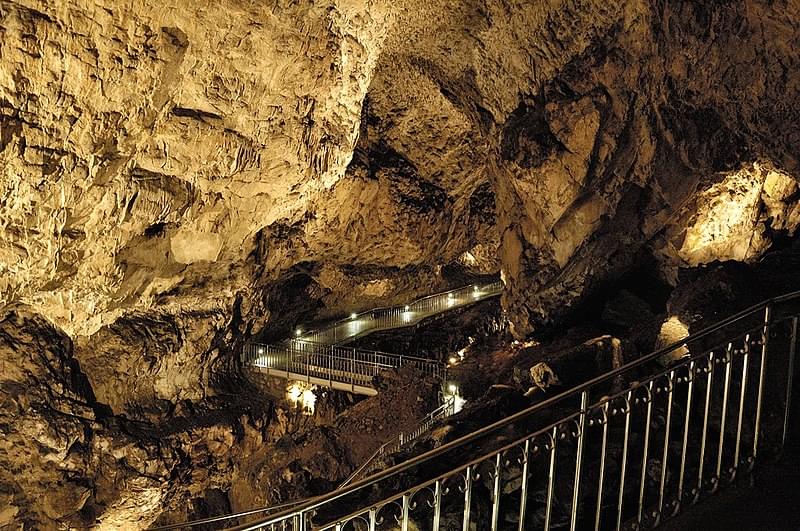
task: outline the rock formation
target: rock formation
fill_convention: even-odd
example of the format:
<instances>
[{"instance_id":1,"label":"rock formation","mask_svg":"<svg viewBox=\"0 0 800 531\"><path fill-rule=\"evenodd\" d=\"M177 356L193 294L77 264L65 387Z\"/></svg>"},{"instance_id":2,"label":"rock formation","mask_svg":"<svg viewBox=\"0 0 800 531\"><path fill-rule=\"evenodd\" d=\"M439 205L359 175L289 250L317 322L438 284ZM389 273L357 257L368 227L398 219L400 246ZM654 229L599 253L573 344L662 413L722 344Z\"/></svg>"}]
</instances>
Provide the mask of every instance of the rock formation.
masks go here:
<instances>
[{"instance_id":1,"label":"rock formation","mask_svg":"<svg viewBox=\"0 0 800 531\"><path fill-rule=\"evenodd\" d=\"M654 257L664 278L675 283L678 268L723 259L754 261L778 238L793 235L799 225L800 5L796 0L658 1L549 0L545 2L369 0L218 2L0 0L0 283L3 423L4 441L0 461L26 465L0 477L0 522L23 521L35 527L117 522L121 506L150 507L125 525L148 525L172 501L231 486L230 474L201 470L188 447L204 446L209 465L218 458L238 468L246 441L262 437L272 413L237 410L242 377L236 362L237 348L250 336L278 337L302 318L327 317L373 305L406 300L449 284L448 270L500 274L508 287L502 302L518 338L563 318L604 283L620 277L646 257ZM238 436L214 432L215 414L163 446L133 432L128 421L155 427L199 412L221 411ZM43 440L24 449L18 446L33 432ZM48 490L54 494L35 506L28 501ZM168 496L156 486L173 480Z\"/></svg>"}]
</instances>

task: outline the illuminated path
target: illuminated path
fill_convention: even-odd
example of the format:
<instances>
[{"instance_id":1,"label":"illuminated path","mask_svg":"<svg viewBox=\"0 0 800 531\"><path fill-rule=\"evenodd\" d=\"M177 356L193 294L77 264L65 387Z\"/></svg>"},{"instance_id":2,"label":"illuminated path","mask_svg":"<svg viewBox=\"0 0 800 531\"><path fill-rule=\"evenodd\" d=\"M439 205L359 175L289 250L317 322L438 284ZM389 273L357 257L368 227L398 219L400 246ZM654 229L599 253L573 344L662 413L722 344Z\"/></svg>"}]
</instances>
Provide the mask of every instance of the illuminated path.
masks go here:
<instances>
[{"instance_id":1,"label":"illuminated path","mask_svg":"<svg viewBox=\"0 0 800 531\"><path fill-rule=\"evenodd\" d=\"M359 394L372 395L378 394L371 382L376 375L387 369L414 366L425 374L444 379L445 365L441 362L410 356L364 350L342 346L342 344L377 331L412 326L430 317L460 308L500 295L503 287L501 281L485 284L475 284L422 298L407 305L369 310L330 324L320 329L305 331L298 329L295 338L276 344L247 343L242 352L242 364L272 376L301 381Z\"/></svg>"}]
</instances>

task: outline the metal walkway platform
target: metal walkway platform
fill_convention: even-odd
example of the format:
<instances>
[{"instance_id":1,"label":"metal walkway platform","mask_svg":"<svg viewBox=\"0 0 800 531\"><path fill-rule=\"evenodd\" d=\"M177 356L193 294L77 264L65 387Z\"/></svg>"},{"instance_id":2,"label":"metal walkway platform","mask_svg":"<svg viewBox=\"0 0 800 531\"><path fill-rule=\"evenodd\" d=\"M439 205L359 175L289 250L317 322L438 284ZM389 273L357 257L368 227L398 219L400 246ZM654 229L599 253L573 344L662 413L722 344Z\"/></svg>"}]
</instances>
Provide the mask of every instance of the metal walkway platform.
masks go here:
<instances>
[{"instance_id":1,"label":"metal walkway platform","mask_svg":"<svg viewBox=\"0 0 800 531\"><path fill-rule=\"evenodd\" d=\"M374 395L376 391L372 384L373 378L381 372L388 369L412 366L427 375L444 379L446 368L444 363L417 357L370 351L343 346L341 344L377 331L412 326L428 318L501 295L503 285L500 281L486 284L475 284L422 298L407 305L369 310L330 324L322 328L298 333L296 337L278 344L247 343L242 352L242 364L272 376L307 382L359 394Z\"/></svg>"}]
</instances>

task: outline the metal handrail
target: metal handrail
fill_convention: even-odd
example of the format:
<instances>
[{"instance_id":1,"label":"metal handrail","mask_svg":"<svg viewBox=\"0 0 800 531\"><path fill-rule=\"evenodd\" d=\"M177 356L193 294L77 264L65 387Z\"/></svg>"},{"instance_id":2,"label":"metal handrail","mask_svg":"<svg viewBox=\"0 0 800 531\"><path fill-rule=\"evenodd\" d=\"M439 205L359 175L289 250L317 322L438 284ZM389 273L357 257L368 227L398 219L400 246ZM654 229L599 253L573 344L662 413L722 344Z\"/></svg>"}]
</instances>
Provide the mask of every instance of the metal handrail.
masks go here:
<instances>
[{"instance_id":1,"label":"metal handrail","mask_svg":"<svg viewBox=\"0 0 800 531\"><path fill-rule=\"evenodd\" d=\"M344 488L347 485L354 479L368 469L375 459L384 454L387 447L394 443L394 439L389 441L385 442L380 446L357 468L337 487L337 490Z\"/></svg>"},{"instance_id":2,"label":"metal handrail","mask_svg":"<svg viewBox=\"0 0 800 531\"><path fill-rule=\"evenodd\" d=\"M271 512L295 506L308 501L319 497L310 497L265 507L244 511L238 513L204 518L186 522L153 527L148 528L148 531L167 531L188 528L206 524L222 522L263 513Z\"/></svg>"},{"instance_id":3,"label":"metal handrail","mask_svg":"<svg viewBox=\"0 0 800 531\"><path fill-rule=\"evenodd\" d=\"M322 329L307 332L299 337L288 339L278 345L272 345L250 342L245 345L242 352L242 362L260 368L271 374L288 378L302 376L328 385L349 386L352 392L368 393L372 390L371 379L382 370L412 365L437 378L445 378L447 365L439 361L413 356L396 354L339 346L336 331L342 324L358 322L359 315L374 315L383 309L373 309L349 319L338 321ZM413 325L423 319L454 307L463 307L501 294L503 284L499 281L480 285L474 284L424 297L404 306L398 306L384 309L390 315L371 319L375 323L387 321L348 335L348 341L374 331ZM468 296L466 301L459 300L460 296L450 296L461 292ZM422 316L402 317L410 313L422 313ZM264 352L276 358L261 356Z\"/></svg>"},{"instance_id":4,"label":"metal handrail","mask_svg":"<svg viewBox=\"0 0 800 531\"><path fill-rule=\"evenodd\" d=\"M451 416L455 411L455 397L450 395L444 403L426 415L418 425L415 430L407 434L402 432L397 436L381 445L371 455L338 486L338 490L344 487L357 477L363 473L373 471L375 462L379 457L385 454L389 454L397 451L408 443L417 439L424 434L428 432L435 422L444 418Z\"/></svg>"},{"instance_id":5,"label":"metal handrail","mask_svg":"<svg viewBox=\"0 0 800 531\"><path fill-rule=\"evenodd\" d=\"M438 360L429 360L419 357L367 351L350 348L301 342L279 345L271 345L252 343L246 345L242 352L243 362L265 369L277 376L292 374L313 375L319 373L317 377L346 384L370 382L373 377L386 369L413 366L425 373L437 377L444 376L446 365ZM267 360L264 364L258 360Z\"/></svg>"},{"instance_id":6,"label":"metal handrail","mask_svg":"<svg viewBox=\"0 0 800 531\"><path fill-rule=\"evenodd\" d=\"M543 412L572 398L581 398L581 406L579 410L557 421L544 430L539 430L533 435L529 433L522 440L518 440L503 448L508 449L525 440L527 444L534 435L541 435L554 426L562 426L566 423L578 419L583 423L589 411L607 410L611 401L621 397L629 399L633 392L644 388L649 394L653 392L654 381L667 375L672 387L676 369L661 371L643 383L633 382L628 390L602 398L596 403L588 404L589 391L603 384L613 384L615 380L623 375L661 358L671 352L703 340L724 329L754 316L760 311L766 312L765 323L755 330L762 330L762 364L758 384L758 401L756 407L756 421L754 453L758 443L758 431L763 391L763 384L767 346L772 317L771 312L773 305L800 299L800 291L762 301L688 337L592 379L584 383L458 439L329 494L320 499L274 516L255 524L239 527L234 529L249 530L261 529L268 525L286 522L288 518L298 518L301 523L309 513L317 511L325 505L342 499L368 486L373 486L391 476L402 474L423 463L432 462L449 451L462 447L500 429L505 428L526 417ZM721 363L712 348L688 360L690 373L694 374L697 365L706 360L710 363ZM459 470L466 469L469 475L470 466L500 454L495 449L444 475L435 480L426 481L423 485L429 485ZM730 357L726 360L723 356L722 361L729 371L732 364ZM749 334L744 336L746 343L743 350L749 353ZM797 317L792 322L795 328L792 338L796 337ZM580 474L580 453L579 451L577 470L576 475ZM307 529L304 522L301 527L292 529ZM714 380L710 380L706 385L710 388ZM574 529L575 514L570 525ZM742 404L746 392L742 390ZM740 409L740 420L742 415L743 405ZM577 431L582 434L583 425ZM739 448L739 442L737 437L737 455ZM792 345L792 356L794 356L794 345ZM578 496L576 486L574 496ZM367 510L362 509L358 514L363 513ZM683 362L680 368L686 368ZM577 501L573 500L573 509ZM642 518L640 502L640 519ZM728 343L729 350L732 343ZM741 419L739 429L741 433Z\"/></svg>"},{"instance_id":7,"label":"metal handrail","mask_svg":"<svg viewBox=\"0 0 800 531\"><path fill-rule=\"evenodd\" d=\"M482 286L481 290L498 290L498 296L503 285L501 281L495 281L484 285L472 284L437 293L431 294L417 299L404 305L386 306L373 308L355 313L356 318L370 314L381 312L389 312L396 309L408 307L412 307L425 301L460 291L472 289L476 287ZM347 323L352 320L352 317L344 317L340 319L326 324L319 328L311 329L303 333L303 335L313 335L323 330Z\"/></svg>"},{"instance_id":8,"label":"metal handrail","mask_svg":"<svg viewBox=\"0 0 800 531\"><path fill-rule=\"evenodd\" d=\"M330 348L332 347L342 349L353 350L359 353L380 356L385 356L395 358L401 358L414 361L430 363L432 360L418 356L392 353L384 351L347 347L336 345L332 345L305 340L291 339L289 344L299 343L304 344L309 344L313 346ZM253 342L254 345L267 345L265 344Z\"/></svg>"}]
</instances>

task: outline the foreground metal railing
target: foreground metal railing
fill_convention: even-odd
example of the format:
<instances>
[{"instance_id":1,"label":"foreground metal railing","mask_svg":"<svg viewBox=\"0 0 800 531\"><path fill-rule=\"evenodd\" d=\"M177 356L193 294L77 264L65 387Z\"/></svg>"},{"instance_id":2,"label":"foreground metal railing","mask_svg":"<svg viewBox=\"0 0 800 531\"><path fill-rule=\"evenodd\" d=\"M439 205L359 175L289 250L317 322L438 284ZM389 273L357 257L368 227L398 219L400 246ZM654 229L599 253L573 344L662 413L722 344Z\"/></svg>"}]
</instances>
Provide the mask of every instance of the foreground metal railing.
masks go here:
<instances>
[{"instance_id":1,"label":"foreground metal railing","mask_svg":"<svg viewBox=\"0 0 800 531\"><path fill-rule=\"evenodd\" d=\"M800 291L763 302L671 346L651 354L429 452L329 494L237 530L308 530L459 529L553 529L637 529L652 527L750 471L757 462L780 451L787 432L797 338ZM685 354L665 368L659 363L671 354Z\"/></svg>"}]
</instances>

